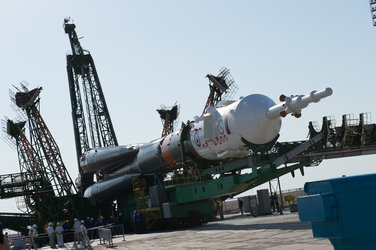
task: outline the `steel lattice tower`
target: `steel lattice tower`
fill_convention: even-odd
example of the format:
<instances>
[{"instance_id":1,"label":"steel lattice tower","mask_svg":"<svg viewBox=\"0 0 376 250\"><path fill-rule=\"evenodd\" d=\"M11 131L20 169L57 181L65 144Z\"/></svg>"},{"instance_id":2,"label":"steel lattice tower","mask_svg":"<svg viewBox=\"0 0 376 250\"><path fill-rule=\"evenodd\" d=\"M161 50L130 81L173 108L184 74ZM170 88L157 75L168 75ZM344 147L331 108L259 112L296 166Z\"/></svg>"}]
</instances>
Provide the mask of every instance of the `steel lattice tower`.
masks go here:
<instances>
[{"instance_id":1,"label":"steel lattice tower","mask_svg":"<svg viewBox=\"0 0 376 250\"><path fill-rule=\"evenodd\" d=\"M76 191L75 187L63 163L59 148L48 128L39 112L39 95L42 88L36 88L30 91L22 84L23 91L18 91L12 98L16 105L23 110L27 114L30 132L31 141L36 148L36 152L45 157L41 159L46 161L47 168L44 169L53 187L56 196L60 197L65 196L73 195Z\"/></svg>"},{"instance_id":2,"label":"steel lattice tower","mask_svg":"<svg viewBox=\"0 0 376 250\"><path fill-rule=\"evenodd\" d=\"M376 26L376 0L369 0L370 3L371 13L372 20L373 26Z\"/></svg>"},{"instance_id":3,"label":"steel lattice tower","mask_svg":"<svg viewBox=\"0 0 376 250\"><path fill-rule=\"evenodd\" d=\"M56 204L54 201L55 196L53 188L51 185L51 181L52 181L45 170L45 167L41 158L32 146L24 133L24 127L26 122L18 122L16 123L8 119L6 122L6 132L10 138L12 138L16 145L21 175L21 181L14 181L13 185L21 184L22 192L26 207L26 213L35 215L40 219L42 215L46 218L57 218L59 211L55 208Z\"/></svg>"},{"instance_id":4,"label":"steel lattice tower","mask_svg":"<svg viewBox=\"0 0 376 250\"><path fill-rule=\"evenodd\" d=\"M87 187L93 183L93 174L84 174L80 167L80 157L89 149L98 147L117 146L118 144L107 106L93 59L89 51L83 50L80 44L79 39L75 30L75 25L68 19L64 19L64 27L65 33L68 34L72 51L72 55L67 55L67 68L72 110L72 116L74 131L76 146L76 150L78 166L81 179L81 190L84 191ZM86 109L86 118L82 101L82 94L85 101ZM88 123L90 138L88 134L86 124ZM81 94L81 87L83 92Z\"/></svg>"}]
</instances>

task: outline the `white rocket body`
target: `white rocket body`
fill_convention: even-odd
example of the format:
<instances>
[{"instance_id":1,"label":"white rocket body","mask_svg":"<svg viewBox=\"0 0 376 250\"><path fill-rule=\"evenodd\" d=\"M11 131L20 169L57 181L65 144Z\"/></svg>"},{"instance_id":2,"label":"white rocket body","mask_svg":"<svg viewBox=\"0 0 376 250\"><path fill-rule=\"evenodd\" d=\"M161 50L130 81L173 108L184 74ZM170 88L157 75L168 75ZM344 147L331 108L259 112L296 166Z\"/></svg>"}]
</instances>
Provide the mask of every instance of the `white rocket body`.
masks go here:
<instances>
[{"instance_id":1,"label":"white rocket body","mask_svg":"<svg viewBox=\"0 0 376 250\"><path fill-rule=\"evenodd\" d=\"M269 97L259 94L249 95L241 99L226 106L217 108L209 107L204 115L196 118L192 127L190 139L193 146L198 155L205 159L212 160L216 160L226 158L240 158L244 157L249 153L247 145L245 145L244 140L251 144L260 145L266 144L270 142L278 136L281 126L281 117L285 117L289 113L298 118L301 116L301 110L309 105L309 103L316 102L332 94L332 89L328 88L320 91L312 91L309 95L303 96L286 97L282 94L280 98L283 102L279 104L275 104Z\"/></svg>"},{"instance_id":2,"label":"white rocket body","mask_svg":"<svg viewBox=\"0 0 376 250\"><path fill-rule=\"evenodd\" d=\"M226 106L217 108L211 107L207 109L205 114L195 119L191 132L190 140L196 152L203 158L210 160L215 160L232 157L237 158L245 157L249 153L246 145L242 142L242 138L251 143L260 145L265 144L273 140L279 133L281 126L281 120L280 116L269 119L266 114L270 107L276 105L269 97L258 94L254 94L243 98Z\"/></svg>"}]
</instances>

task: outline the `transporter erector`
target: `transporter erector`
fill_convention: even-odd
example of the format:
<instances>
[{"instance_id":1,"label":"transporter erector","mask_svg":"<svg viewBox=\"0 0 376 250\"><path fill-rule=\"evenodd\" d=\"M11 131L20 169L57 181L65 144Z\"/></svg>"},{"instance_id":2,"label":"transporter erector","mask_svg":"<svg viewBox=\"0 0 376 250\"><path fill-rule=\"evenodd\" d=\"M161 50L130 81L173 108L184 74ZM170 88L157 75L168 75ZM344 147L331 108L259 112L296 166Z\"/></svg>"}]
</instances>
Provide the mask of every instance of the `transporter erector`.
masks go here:
<instances>
[{"instance_id":1,"label":"transporter erector","mask_svg":"<svg viewBox=\"0 0 376 250\"><path fill-rule=\"evenodd\" d=\"M218 165L220 161L236 158L243 158L248 155L250 149L266 145L273 145L278 139L281 126L281 118L290 113L298 119L301 115L301 110L313 102L317 102L333 93L331 87L318 91L313 91L309 94L289 97L281 94L280 99L281 103L277 104L267 96L259 94L249 95L236 101L222 101L216 107L209 106L202 115L183 125L181 129L166 136L144 144L139 144L98 148L87 151L81 158L80 165L84 172L100 174L105 177L88 187L83 194L87 198L94 199L98 202L106 200L113 200L120 196L132 193L132 178L145 174L161 174L173 171L175 169L196 167L203 168Z\"/></svg>"}]
</instances>

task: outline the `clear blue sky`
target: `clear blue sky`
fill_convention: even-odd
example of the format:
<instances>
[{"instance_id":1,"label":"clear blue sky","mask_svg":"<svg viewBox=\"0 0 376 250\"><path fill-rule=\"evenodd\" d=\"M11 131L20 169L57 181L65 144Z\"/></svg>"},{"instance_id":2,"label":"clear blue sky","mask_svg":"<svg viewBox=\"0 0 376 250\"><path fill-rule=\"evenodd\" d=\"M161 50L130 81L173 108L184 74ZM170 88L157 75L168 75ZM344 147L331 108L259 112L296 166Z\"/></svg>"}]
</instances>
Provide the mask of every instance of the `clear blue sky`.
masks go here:
<instances>
[{"instance_id":1,"label":"clear blue sky","mask_svg":"<svg viewBox=\"0 0 376 250\"><path fill-rule=\"evenodd\" d=\"M376 118L375 82L374 65L376 38L376 29L372 25L368 0L358 1L342 0L288 1L31 1L2 1L0 11L1 48L0 73L0 114L13 118L14 114L9 105L8 89L22 81L28 81L31 87L42 86L41 101L41 112L61 150L64 162L73 179L77 178L77 169L72 124L65 55L70 49L68 38L63 29L63 19L70 15L75 22L83 47L91 52L94 58L115 129L120 144L146 142L159 137L162 127L156 110L161 104L172 105L177 101L181 106L180 121L186 121L201 113L208 94L208 81L204 76L208 73L216 74L221 67L225 66L229 68L239 88L236 97L257 93L266 94L277 102L280 94L304 94L330 86L335 91L332 96L304 110L302 118L296 119L290 116L283 120L280 141L304 140L308 132L307 126L309 121L321 121L323 116L334 115L339 126L342 114L369 112ZM305 182L340 176L375 172L376 155L325 161L319 167L307 169L304 178L297 173L295 179L288 175L282 178L282 189L302 187ZM1 174L19 172L17 154L5 143L0 140ZM0 211L17 211L13 200L0 201Z\"/></svg>"}]
</instances>

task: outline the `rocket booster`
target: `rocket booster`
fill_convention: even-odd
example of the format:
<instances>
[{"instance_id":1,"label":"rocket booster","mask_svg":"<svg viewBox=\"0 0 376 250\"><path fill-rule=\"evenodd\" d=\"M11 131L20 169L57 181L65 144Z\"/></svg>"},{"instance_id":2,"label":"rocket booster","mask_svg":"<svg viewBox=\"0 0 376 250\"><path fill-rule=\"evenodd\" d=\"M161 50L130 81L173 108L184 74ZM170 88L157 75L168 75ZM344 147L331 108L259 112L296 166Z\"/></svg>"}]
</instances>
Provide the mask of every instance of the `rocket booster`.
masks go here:
<instances>
[{"instance_id":1,"label":"rocket booster","mask_svg":"<svg viewBox=\"0 0 376 250\"><path fill-rule=\"evenodd\" d=\"M175 169L183 167L188 157L189 161L202 160L214 161L229 158L243 158L249 154L249 144L262 145L269 143L278 137L281 126L281 118L290 113L298 119L301 115L301 110L307 107L309 103L316 102L332 94L332 89L327 88L320 91L313 91L308 95L293 96L289 97L281 95L280 99L281 103L277 104L267 96L259 94L249 95L237 101L220 102L216 107L208 107L203 115L197 117L179 130L164 137L145 144L139 145L93 149L84 154L81 160L81 166L83 171L91 173L103 172L107 174L107 178L92 185L85 192L85 198L110 198L115 192L108 192L129 185L124 183L132 179L123 176L128 175L155 173L165 173Z\"/></svg>"},{"instance_id":2,"label":"rocket booster","mask_svg":"<svg viewBox=\"0 0 376 250\"><path fill-rule=\"evenodd\" d=\"M137 146L112 146L114 147L97 148L93 150L88 151L83 154L80 160L80 165L84 172L89 173L95 173L100 172L109 171L123 165L124 162L127 162L134 158L140 148Z\"/></svg>"}]
</instances>

